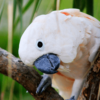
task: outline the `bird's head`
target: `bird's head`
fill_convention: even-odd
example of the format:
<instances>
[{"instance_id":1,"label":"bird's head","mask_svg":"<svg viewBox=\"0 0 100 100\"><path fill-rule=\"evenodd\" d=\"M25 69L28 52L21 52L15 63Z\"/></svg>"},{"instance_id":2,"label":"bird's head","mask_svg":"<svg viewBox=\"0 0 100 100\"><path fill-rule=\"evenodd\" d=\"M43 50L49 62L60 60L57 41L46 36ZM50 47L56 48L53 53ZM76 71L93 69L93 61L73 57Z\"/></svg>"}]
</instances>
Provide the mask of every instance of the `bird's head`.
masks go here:
<instances>
[{"instance_id":1,"label":"bird's head","mask_svg":"<svg viewBox=\"0 0 100 100\"><path fill-rule=\"evenodd\" d=\"M71 25L68 20L68 24L66 24L65 19L70 20L71 18L71 16L66 16L60 13L57 13L53 12L47 15L42 15L35 18L34 20L28 27L23 34L20 41L19 48L19 55L21 59L26 65L31 66L35 65L39 70L45 73L50 74L56 73L58 68L59 68L60 62L61 61L65 62L66 63L72 62L76 55L76 49L78 49L74 46L75 36L78 36L76 35L74 36L72 35L75 30L77 34L79 32L72 26ZM73 31L72 29L73 27ZM73 20L72 21L73 23Z\"/></svg>"},{"instance_id":2,"label":"bird's head","mask_svg":"<svg viewBox=\"0 0 100 100\"><path fill-rule=\"evenodd\" d=\"M59 54L61 52L59 48L60 46L60 41L57 34L57 28L55 24L57 23L51 21L54 19L48 18L47 18L47 15L42 15L38 17L28 26L28 27L23 34L20 41L19 50L19 55L22 61L27 65L31 66L35 65L37 68L38 69L43 72L48 74L52 74L57 72L56 70L58 69L60 64L60 60L58 56L56 55ZM46 18L48 19L47 21Z\"/></svg>"}]
</instances>

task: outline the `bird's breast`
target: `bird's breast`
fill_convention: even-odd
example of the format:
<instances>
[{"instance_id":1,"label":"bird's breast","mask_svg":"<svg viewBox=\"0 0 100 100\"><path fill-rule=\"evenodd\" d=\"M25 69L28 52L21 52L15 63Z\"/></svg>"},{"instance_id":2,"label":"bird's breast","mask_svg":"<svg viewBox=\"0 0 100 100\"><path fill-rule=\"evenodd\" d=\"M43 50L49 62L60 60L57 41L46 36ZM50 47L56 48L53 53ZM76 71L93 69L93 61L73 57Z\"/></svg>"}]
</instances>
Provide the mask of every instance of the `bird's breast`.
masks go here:
<instances>
[{"instance_id":1,"label":"bird's breast","mask_svg":"<svg viewBox=\"0 0 100 100\"><path fill-rule=\"evenodd\" d=\"M69 64L65 64L61 62L61 64L58 70L58 73L57 74L67 78L67 79L71 80L83 78L86 76L90 68L90 64L89 61L85 61L85 63L82 59L82 61L78 62L80 61L73 61L73 62Z\"/></svg>"}]
</instances>

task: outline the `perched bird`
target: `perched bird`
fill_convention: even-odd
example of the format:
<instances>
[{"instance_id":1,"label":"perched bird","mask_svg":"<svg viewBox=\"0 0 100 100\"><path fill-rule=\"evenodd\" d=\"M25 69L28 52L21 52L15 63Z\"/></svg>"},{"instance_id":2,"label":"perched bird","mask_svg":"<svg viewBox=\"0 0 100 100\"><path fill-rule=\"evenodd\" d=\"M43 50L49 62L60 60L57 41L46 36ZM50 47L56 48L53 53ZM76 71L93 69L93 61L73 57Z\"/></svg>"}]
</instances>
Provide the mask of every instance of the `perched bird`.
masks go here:
<instances>
[{"instance_id":1,"label":"perched bird","mask_svg":"<svg viewBox=\"0 0 100 100\"><path fill-rule=\"evenodd\" d=\"M36 91L36 93L41 93L51 84L56 87L59 91L59 94L63 96L65 98L63 99L73 100L77 100L78 96L81 91L84 81L85 78L90 68L90 64L93 60L97 51L100 46L100 23L98 20L91 16L81 12L77 9L63 9L65 10L54 11L46 15L41 15L35 18L31 24L28 27L23 34L20 41L19 48L19 55L21 59L26 65L31 66L35 65L38 69L44 73L43 77Z\"/></svg>"}]
</instances>

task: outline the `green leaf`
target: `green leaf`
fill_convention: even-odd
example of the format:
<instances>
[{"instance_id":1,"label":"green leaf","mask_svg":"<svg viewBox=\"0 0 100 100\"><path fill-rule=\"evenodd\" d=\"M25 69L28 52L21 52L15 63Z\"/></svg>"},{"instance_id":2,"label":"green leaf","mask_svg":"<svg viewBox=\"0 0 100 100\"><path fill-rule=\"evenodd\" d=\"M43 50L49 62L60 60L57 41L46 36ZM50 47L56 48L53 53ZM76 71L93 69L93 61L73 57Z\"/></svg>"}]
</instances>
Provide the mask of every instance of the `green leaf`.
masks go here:
<instances>
[{"instance_id":1,"label":"green leaf","mask_svg":"<svg viewBox=\"0 0 100 100\"><path fill-rule=\"evenodd\" d=\"M23 9L22 12L25 13L34 1L35 0L29 0L28 2Z\"/></svg>"},{"instance_id":2,"label":"green leaf","mask_svg":"<svg viewBox=\"0 0 100 100\"><path fill-rule=\"evenodd\" d=\"M3 0L3 2L0 9L0 22L1 20L1 19L4 7L5 1L6 0Z\"/></svg>"},{"instance_id":3,"label":"green leaf","mask_svg":"<svg viewBox=\"0 0 100 100\"><path fill-rule=\"evenodd\" d=\"M85 0L80 0L80 6L79 7L80 11L83 11L86 5L84 4L86 3Z\"/></svg>"},{"instance_id":4,"label":"green leaf","mask_svg":"<svg viewBox=\"0 0 100 100\"><path fill-rule=\"evenodd\" d=\"M20 31L22 34L22 2L24 1L20 0L17 0L19 10L20 20Z\"/></svg>"},{"instance_id":5,"label":"green leaf","mask_svg":"<svg viewBox=\"0 0 100 100\"><path fill-rule=\"evenodd\" d=\"M30 24L32 22L34 15L37 11L40 5L42 0L36 0L36 3L31 17Z\"/></svg>"},{"instance_id":6,"label":"green leaf","mask_svg":"<svg viewBox=\"0 0 100 100\"><path fill-rule=\"evenodd\" d=\"M15 0L13 2L13 25L14 25L16 13L17 1Z\"/></svg>"},{"instance_id":7,"label":"green leaf","mask_svg":"<svg viewBox=\"0 0 100 100\"><path fill-rule=\"evenodd\" d=\"M85 7L85 0L73 0L73 8L77 8L81 10L79 11L83 11ZM87 1L88 1L89 0L87 0Z\"/></svg>"},{"instance_id":8,"label":"green leaf","mask_svg":"<svg viewBox=\"0 0 100 100\"><path fill-rule=\"evenodd\" d=\"M22 8L22 14L23 14L27 11L34 1L35 0L29 0L27 4ZM14 29L13 27L14 31L17 26L20 20L20 16L18 16L14 24Z\"/></svg>"},{"instance_id":9,"label":"green leaf","mask_svg":"<svg viewBox=\"0 0 100 100\"><path fill-rule=\"evenodd\" d=\"M87 13L88 14L93 16L93 0L86 0L86 7L87 11L86 9Z\"/></svg>"},{"instance_id":10,"label":"green leaf","mask_svg":"<svg viewBox=\"0 0 100 100\"><path fill-rule=\"evenodd\" d=\"M7 85L8 77L4 76L3 77L1 90L3 93L5 91L8 84Z\"/></svg>"},{"instance_id":11,"label":"green leaf","mask_svg":"<svg viewBox=\"0 0 100 100\"><path fill-rule=\"evenodd\" d=\"M56 10L56 6L57 0L54 0L54 3L53 10Z\"/></svg>"}]
</instances>

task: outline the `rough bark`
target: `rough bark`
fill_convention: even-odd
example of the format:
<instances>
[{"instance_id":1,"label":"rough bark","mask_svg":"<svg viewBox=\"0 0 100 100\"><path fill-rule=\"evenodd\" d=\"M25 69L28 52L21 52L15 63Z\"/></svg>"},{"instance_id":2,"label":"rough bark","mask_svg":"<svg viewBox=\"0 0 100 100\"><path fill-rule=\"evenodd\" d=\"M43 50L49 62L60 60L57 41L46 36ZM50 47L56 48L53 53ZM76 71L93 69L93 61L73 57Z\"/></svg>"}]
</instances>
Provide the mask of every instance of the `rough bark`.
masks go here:
<instances>
[{"instance_id":1,"label":"rough bark","mask_svg":"<svg viewBox=\"0 0 100 100\"><path fill-rule=\"evenodd\" d=\"M0 48L0 73L5 74L3 75L9 76L23 86L36 100L62 100L64 99L60 96L59 95L52 87L48 87L42 94L38 95L36 93L36 89L39 84L40 80L41 82L41 77L34 69L34 68L26 66L21 60L15 57L11 54L4 50ZM11 67L8 66L8 58L10 62L11 60ZM7 73L10 72L11 72L11 75Z\"/></svg>"},{"instance_id":2,"label":"rough bark","mask_svg":"<svg viewBox=\"0 0 100 100\"><path fill-rule=\"evenodd\" d=\"M91 65L92 68L90 69L89 73L86 78L86 80L84 84L84 86L82 90L82 92L79 98L79 100L100 100L100 47L95 58L92 64Z\"/></svg>"},{"instance_id":3,"label":"rough bark","mask_svg":"<svg viewBox=\"0 0 100 100\"><path fill-rule=\"evenodd\" d=\"M34 70L34 68L26 66L21 60L15 57L11 54L4 50L0 48L0 73L5 74L3 75L9 76L8 74L9 70L12 74L11 73L11 78L18 82L20 84L25 88L26 88L31 95L37 100L63 100L63 98L58 95L58 94L52 87L48 87L41 95L38 95L34 92L36 92L36 89L38 85L41 80L41 76ZM100 50L99 48L96 58L95 57L94 61L91 66L92 66L91 71L90 69L88 76L87 74L86 80L84 84L84 86L78 100L100 100L100 71ZM10 60L12 64L11 68L8 67L8 59ZM10 55L11 55L11 57L7 56Z\"/></svg>"}]
</instances>

